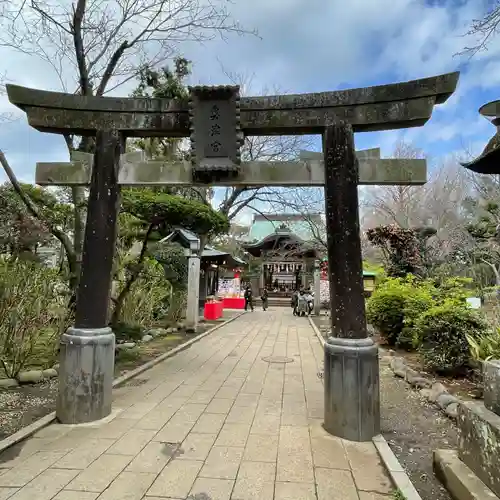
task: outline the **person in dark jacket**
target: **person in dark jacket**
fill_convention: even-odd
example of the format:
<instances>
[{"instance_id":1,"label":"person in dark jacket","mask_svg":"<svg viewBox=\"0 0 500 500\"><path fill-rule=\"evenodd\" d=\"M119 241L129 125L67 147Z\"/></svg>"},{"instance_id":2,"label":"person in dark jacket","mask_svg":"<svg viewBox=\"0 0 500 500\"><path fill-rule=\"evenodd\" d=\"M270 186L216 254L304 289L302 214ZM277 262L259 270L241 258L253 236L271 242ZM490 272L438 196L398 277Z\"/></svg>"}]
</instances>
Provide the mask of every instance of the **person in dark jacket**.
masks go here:
<instances>
[{"instance_id":1,"label":"person in dark jacket","mask_svg":"<svg viewBox=\"0 0 500 500\"><path fill-rule=\"evenodd\" d=\"M266 311L268 306L268 294L267 287L264 287L264 288L261 295L262 305L264 311Z\"/></svg>"},{"instance_id":2,"label":"person in dark jacket","mask_svg":"<svg viewBox=\"0 0 500 500\"><path fill-rule=\"evenodd\" d=\"M293 310L293 314L296 315L297 311L298 297L298 292L295 290L292 295L291 304L291 306Z\"/></svg>"},{"instance_id":3,"label":"person in dark jacket","mask_svg":"<svg viewBox=\"0 0 500 500\"><path fill-rule=\"evenodd\" d=\"M244 293L245 305L245 311L249 310L248 309L248 306L250 306L252 312L254 310L253 303L253 295L252 290L250 286L247 286L247 287Z\"/></svg>"}]
</instances>

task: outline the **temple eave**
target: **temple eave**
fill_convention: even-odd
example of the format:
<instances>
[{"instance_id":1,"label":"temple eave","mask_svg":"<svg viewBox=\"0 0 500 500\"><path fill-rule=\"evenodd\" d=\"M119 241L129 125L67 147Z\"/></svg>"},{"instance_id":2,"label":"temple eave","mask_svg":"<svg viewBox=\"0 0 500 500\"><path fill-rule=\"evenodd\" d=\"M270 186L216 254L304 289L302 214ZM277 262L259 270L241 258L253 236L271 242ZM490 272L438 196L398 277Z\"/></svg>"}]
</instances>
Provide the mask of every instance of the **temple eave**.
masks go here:
<instances>
[{"instance_id":1,"label":"temple eave","mask_svg":"<svg viewBox=\"0 0 500 500\"><path fill-rule=\"evenodd\" d=\"M460 162L461 165L469 170L479 174L500 174L500 149L498 149L481 155L475 159L469 162Z\"/></svg>"},{"instance_id":2,"label":"temple eave","mask_svg":"<svg viewBox=\"0 0 500 500\"><path fill-rule=\"evenodd\" d=\"M463 162L459 163L464 167L479 174L500 174L500 136L499 131L489 140L482 153L475 159L469 162Z\"/></svg>"},{"instance_id":3,"label":"temple eave","mask_svg":"<svg viewBox=\"0 0 500 500\"><path fill-rule=\"evenodd\" d=\"M259 258L265 253L271 251L275 251L277 257L281 253L283 254L283 258L289 257L298 258L315 258L317 254L316 249L312 248L303 248L289 249L281 247L277 247L269 245L256 245L248 246L242 245L243 249L247 252L254 257Z\"/></svg>"}]
</instances>

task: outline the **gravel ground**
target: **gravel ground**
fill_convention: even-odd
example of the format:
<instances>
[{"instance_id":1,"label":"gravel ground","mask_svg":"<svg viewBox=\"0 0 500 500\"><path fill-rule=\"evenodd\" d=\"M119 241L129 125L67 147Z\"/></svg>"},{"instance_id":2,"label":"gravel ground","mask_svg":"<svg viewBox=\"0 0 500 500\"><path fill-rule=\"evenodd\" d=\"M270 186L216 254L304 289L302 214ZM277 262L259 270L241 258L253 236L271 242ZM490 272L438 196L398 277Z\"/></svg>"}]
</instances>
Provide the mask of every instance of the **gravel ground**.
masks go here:
<instances>
[{"instance_id":1,"label":"gravel ground","mask_svg":"<svg viewBox=\"0 0 500 500\"><path fill-rule=\"evenodd\" d=\"M34 386L21 386L16 388L4 390L0 390L0 439L3 439L40 418L54 411L57 392L57 378Z\"/></svg>"},{"instance_id":2,"label":"gravel ground","mask_svg":"<svg viewBox=\"0 0 500 500\"><path fill-rule=\"evenodd\" d=\"M432 454L434 449L458 448L458 431L453 421L443 415L439 409L428 403L402 379L395 377L387 362L381 360L380 368L381 372L381 393L382 433L407 473L423 500L452 500L434 475L432 467Z\"/></svg>"}]
</instances>

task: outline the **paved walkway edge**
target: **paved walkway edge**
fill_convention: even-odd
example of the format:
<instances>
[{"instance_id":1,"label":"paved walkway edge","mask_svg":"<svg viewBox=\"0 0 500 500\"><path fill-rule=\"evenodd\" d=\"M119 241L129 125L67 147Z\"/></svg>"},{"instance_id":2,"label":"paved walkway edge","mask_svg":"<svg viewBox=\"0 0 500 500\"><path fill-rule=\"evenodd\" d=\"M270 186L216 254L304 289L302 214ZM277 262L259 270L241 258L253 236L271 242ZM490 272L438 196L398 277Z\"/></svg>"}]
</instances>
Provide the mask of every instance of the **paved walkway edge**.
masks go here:
<instances>
[{"instance_id":1,"label":"paved walkway edge","mask_svg":"<svg viewBox=\"0 0 500 500\"><path fill-rule=\"evenodd\" d=\"M311 326L312 327L315 334L323 347L325 347L324 346L326 342L324 338L314 322L311 316L308 316L308 319Z\"/></svg>"},{"instance_id":2,"label":"paved walkway edge","mask_svg":"<svg viewBox=\"0 0 500 500\"><path fill-rule=\"evenodd\" d=\"M409 477L404 470L402 466L385 439L381 434L373 438L373 442L378 452L383 464L388 472L392 480L394 485L404 496L405 500L422 500L419 494L412 483Z\"/></svg>"},{"instance_id":3,"label":"paved walkway edge","mask_svg":"<svg viewBox=\"0 0 500 500\"><path fill-rule=\"evenodd\" d=\"M115 379L113 382L113 388L118 387L153 367L159 363L167 359L184 350L213 332L237 319L245 313L241 312L201 334L165 353ZM56 419L56 413L52 412L18 431L10 436L0 441L0 453L12 446L29 437L43 428L53 423Z\"/></svg>"},{"instance_id":4,"label":"paved walkway edge","mask_svg":"<svg viewBox=\"0 0 500 500\"><path fill-rule=\"evenodd\" d=\"M394 486L404 494L407 500L422 500L420 496L406 473L385 439L381 434L373 438L373 442L376 448L384 466L388 472L393 482ZM326 342L324 338L310 315L308 319L313 331L323 347Z\"/></svg>"}]
</instances>

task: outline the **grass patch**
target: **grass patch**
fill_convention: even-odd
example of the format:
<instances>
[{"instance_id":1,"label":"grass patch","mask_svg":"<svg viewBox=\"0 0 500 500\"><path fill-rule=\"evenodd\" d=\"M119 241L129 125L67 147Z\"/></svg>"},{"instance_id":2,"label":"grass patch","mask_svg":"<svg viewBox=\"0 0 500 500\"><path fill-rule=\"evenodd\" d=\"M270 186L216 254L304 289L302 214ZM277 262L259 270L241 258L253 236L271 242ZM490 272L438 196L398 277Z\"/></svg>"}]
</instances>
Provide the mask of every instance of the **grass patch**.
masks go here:
<instances>
[{"instance_id":1,"label":"grass patch","mask_svg":"<svg viewBox=\"0 0 500 500\"><path fill-rule=\"evenodd\" d=\"M191 335L180 333L170 334L163 337L159 337L153 340L130 349L125 349L117 351L115 359L115 376L119 376L125 372L134 369L151 360L156 358L192 338Z\"/></svg>"},{"instance_id":2,"label":"grass patch","mask_svg":"<svg viewBox=\"0 0 500 500\"><path fill-rule=\"evenodd\" d=\"M400 489L399 489L395 491L394 491L391 497L392 499L393 500L407 500L406 496L402 493Z\"/></svg>"},{"instance_id":3,"label":"grass patch","mask_svg":"<svg viewBox=\"0 0 500 500\"><path fill-rule=\"evenodd\" d=\"M137 361L141 357L141 353L138 347L133 348L120 350L116 354L115 359L115 363L127 363Z\"/></svg>"}]
</instances>

